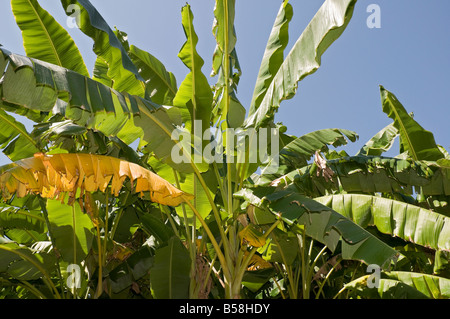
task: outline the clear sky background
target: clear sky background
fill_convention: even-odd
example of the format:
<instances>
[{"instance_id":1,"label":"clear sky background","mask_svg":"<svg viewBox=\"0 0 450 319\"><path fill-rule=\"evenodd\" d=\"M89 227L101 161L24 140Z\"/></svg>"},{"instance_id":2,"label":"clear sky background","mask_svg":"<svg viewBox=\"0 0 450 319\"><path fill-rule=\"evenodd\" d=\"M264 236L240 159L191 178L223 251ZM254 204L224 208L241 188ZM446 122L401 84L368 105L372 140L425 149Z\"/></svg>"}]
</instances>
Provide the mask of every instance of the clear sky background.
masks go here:
<instances>
[{"instance_id":1,"label":"clear sky background","mask_svg":"<svg viewBox=\"0 0 450 319\"><path fill-rule=\"evenodd\" d=\"M288 133L298 136L324 128L341 128L356 131L360 137L359 141L345 148L350 155L355 154L364 143L392 121L382 112L379 89L379 84L394 93L409 112L414 112L415 118L424 128L433 132L437 143L450 150L450 77L450 0L358 0L352 20L343 35L330 47L322 58L322 67L314 74L300 82L298 94L292 99L283 102L275 119L288 127ZM182 82L188 71L177 56L185 40L181 22L181 7L186 4L186 0L91 0L110 25L128 33L130 43L151 53L163 62L168 70L175 74L178 84ZM282 0L237 0L236 11L237 52L243 73L238 90L238 96L244 106L248 109L265 46ZM198 51L205 61L203 72L209 76L215 43L212 31L214 0L190 0L196 31L199 37ZM15 23L8 0L0 0L0 42L7 50L24 55L20 31ZM290 26L290 42L286 54L324 1L316 0L291 0L294 10L294 16ZM69 29L85 59L87 65L92 71L95 58L91 50L93 41L77 29ZM40 4L48 11L66 28L67 18L59 0L39 0ZM366 22L371 13L366 12L369 4L378 4L381 9L381 29L369 29ZM4 156L0 156L0 165L9 162ZM216 78L211 78L211 84L215 84Z\"/></svg>"}]
</instances>

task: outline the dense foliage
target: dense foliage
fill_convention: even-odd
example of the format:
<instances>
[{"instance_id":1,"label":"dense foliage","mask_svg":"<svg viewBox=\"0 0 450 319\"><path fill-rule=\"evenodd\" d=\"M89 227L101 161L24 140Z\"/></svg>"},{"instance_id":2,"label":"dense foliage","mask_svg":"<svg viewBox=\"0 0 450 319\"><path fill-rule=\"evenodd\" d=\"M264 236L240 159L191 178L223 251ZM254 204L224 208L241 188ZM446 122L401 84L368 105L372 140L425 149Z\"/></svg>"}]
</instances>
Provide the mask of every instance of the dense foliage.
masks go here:
<instances>
[{"instance_id":1,"label":"dense foliage","mask_svg":"<svg viewBox=\"0 0 450 319\"><path fill-rule=\"evenodd\" d=\"M35 0L11 0L12 10L23 37L26 56L19 56L0 46L0 145L12 163L0 168L0 298L341 298L450 298L450 154L434 140L433 134L419 125L392 92L380 87L382 111L393 121L352 155L336 148L358 140L357 133L344 129L327 128L298 137L286 134L286 128L273 119L282 102L293 97L301 80L321 67L321 56L349 24L357 0L327 0L286 55L293 9L288 0L283 1L269 36L248 113L236 95L241 71L235 45L235 0L215 0L213 33L218 43L213 56L212 87L202 70L205 60L198 54L193 14L188 4L182 8L182 26L187 38L178 55L189 72L181 82L153 55L129 43L125 32L111 29L89 0L61 0L62 8L69 13L74 6L79 9L78 26L93 42L97 58L91 74L70 34ZM31 133L13 115L22 115L36 123ZM399 154L394 157L383 156L399 140Z\"/></svg>"}]
</instances>

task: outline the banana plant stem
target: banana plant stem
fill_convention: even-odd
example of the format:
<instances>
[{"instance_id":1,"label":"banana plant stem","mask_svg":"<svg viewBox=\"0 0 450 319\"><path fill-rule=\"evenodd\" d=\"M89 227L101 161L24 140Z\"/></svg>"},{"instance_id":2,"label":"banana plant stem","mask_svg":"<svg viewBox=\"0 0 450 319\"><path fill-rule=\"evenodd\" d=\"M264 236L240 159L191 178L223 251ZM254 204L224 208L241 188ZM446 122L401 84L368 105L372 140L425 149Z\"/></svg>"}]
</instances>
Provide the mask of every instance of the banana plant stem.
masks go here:
<instances>
[{"instance_id":1,"label":"banana plant stem","mask_svg":"<svg viewBox=\"0 0 450 319\"><path fill-rule=\"evenodd\" d=\"M231 275L229 267L228 269L228 264L225 258L225 256L222 252L215 238L210 229L203 218L195 208L189 201L188 199L184 198L186 203L191 209L199 220L207 234L216 252L218 258L223 269L225 279L230 279Z\"/></svg>"},{"instance_id":2,"label":"banana plant stem","mask_svg":"<svg viewBox=\"0 0 450 319\"><path fill-rule=\"evenodd\" d=\"M189 229L189 223L186 210L185 203L181 203L184 221L186 235L186 239L188 248L191 258L191 270L190 279L191 281L189 294L191 298L194 298L196 294L199 295L194 290L195 286L196 258L196 254L195 237L191 237ZM179 181L178 174L174 168L173 171L177 187L177 188L181 190L181 186ZM192 226L195 228L195 225ZM194 203L194 207L196 206Z\"/></svg>"}]
</instances>

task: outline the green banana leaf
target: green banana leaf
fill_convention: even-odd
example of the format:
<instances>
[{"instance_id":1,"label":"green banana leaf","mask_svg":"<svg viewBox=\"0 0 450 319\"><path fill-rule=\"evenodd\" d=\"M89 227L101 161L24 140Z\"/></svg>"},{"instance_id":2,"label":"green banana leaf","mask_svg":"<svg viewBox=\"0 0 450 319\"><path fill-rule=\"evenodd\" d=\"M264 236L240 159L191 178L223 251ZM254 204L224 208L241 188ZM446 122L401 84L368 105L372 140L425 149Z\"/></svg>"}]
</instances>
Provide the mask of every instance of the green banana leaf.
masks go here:
<instances>
[{"instance_id":1,"label":"green banana leaf","mask_svg":"<svg viewBox=\"0 0 450 319\"><path fill-rule=\"evenodd\" d=\"M406 159L365 156L356 156L354 157L345 157L327 161L327 167L332 170L333 176L332 181L327 181L321 176L320 171L315 164L301 170L293 171L286 175L290 177L302 191L314 197L324 196L327 191L335 192L343 190L347 192L356 192L373 193L377 192L386 193L392 193L397 192L410 195L414 194L414 189L419 190L426 196L437 195L444 195L448 196L450 193L450 178L449 169L440 166L433 162L415 161L411 159Z\"/></svg>"},{"instance_id":2,"label":"green banana leaf","mask_svg":"<svg viewBox=\"0 0 450 319\"><path fill-rule=\"evenodd\" d=\"M96 60L95 61L92 78L97 81L109 87L113 87L114 83L114 81L110 78L108 74L109 70L109 66L107 61L101 56L97 56ZM113 33L117 35L120 33L116 30L117 31ZM121 42L122 45L125 44Z\"/></svg>"},{"instance_id":3,"label":"green banana leaf","mask_svg":"<svg viewBox=\"0 0 450 319\"><path fill-rule=\"evenodd\" d=\"M193 172L189 157L183 157L184 162L176 163L172 162L172 151L179 142L171 138L176 127L166 108L144 99L125 93L121 93L98 82L63 68L11 53L1 48L0 62L5 61L10 62L0 86L1 90L1 106L19 112L23 109L29 109L36 113L47 113L52 112L63 115L78 125L97 130L108 136L118 136L125 144L130 144L140 138L142 146L146 148L147 152L152 152L161 160L182 172ZM69 95L71 99L63 100L59 97L67 98ZM178 130L183 130L180 126Z\"/></svg>"},{"instance_id":4,"label":"green banana leaf","mask_svg":"<svg viewBox=\"0 0 450 319\"><path fill-rule=\"evenodd\" d=\"M236 0L215 0L213 33L216 39L217 44L213 55L212 70L211 76L218 75L218 80L214 88L213 123L221 122L222 129L231 128L237 128L241 126L245 119L246 110L239 100L236 95L237 87L242 72L237 55L236 48L237 39L234 25Z\"/></svg>"},{"instance_id":5,"label":"green banana leaf","mask_svg":"<svg viewBox=\"0 0 450 319\"><path fill-rule=\"evenodd\" d=\"M24 125L18 121L12 116L5 112L4 110L0 109L0 123L2 128L0 131L0 146L3 150L4 154L14 161L20 160L26 158L31 157L40 151L39 145L27 131Z\"/></svg>"},{"instance_id":6,"label":"green banana leaf","mask_svg":"<svg viewBox=\"0 0 450 319\"><path fill-rule=\"evenodd\" d=\"M94 231L94 226L89 216L82 212L81 208L78 202L74 202L72 206L67 205L58 200L47 200L47 206L46 208L50 225L50 232L55 244L55 247L61 255L61 258L67 263L80 265L90 251L95 234Z\"/></svg>"},{"instance_id":7,"label":"green banana leaf","mask_svg":"<svg viewBox=\"0 0 450 319\"><path fill-rule=\"evenodd\" d=\"M380 278L378 287L370 288L366 285L370 275L361 277L345 285L345 288L363 297L387 299L450 299L450 281L449 279L432 275L412 272L400 272L395 271L391 272L382 273Z\"/></svg>"},{"instance_id":8,"label":"green banana leaf","mask_svg":"<svg viewBox=\"0 0 450 319\"><path fill-rule=\"evenodd\" d=\"M348 141L355 142L358 137L357 133L343 129L324 129L309 133L295 139L284 147L280 152L281 157L289 161L291 169L300 168L307 165L307 163L315 153L316 151L321 152L328 152L328 145L335 147L346 145Z\"/></svg>"},{"instance_id":9,"label":"green banana leaf","mask_svg":"<svg viewBox=\"0 0 450 319\"><path fill-rule=\"evenodd\" d=\"M438 146L439 150L441 151L444 156L444 159L450 160L450 155L448 151L443 147L439 145Z\"/></svg>"},{"instance_id":10,"label":"green banana leaf","mask_svg":"<svg viewBox=\"0 0 450 319\"><path fill-rule=\"evenodd\" d=\"M293 16L293 10L292 5L288 3L288 0L284 0L280 8L273 26L263 57L257 79L250 107L249 114L253 114L259 106L269 86L284 60L284 52L289 40L289 24Z\"/></svg>"},{"instance_id":11,"label":"green banana leaf","mask_svg":"<svg viewBox=\"0 0 450 319\"><path fill-rule=\"evenodd\" d=\"M324 129L309 133L297 138L293 138L279 151L279 155L276 172L274 172L272 168L274 164L271 160L264 168L263 166L261 174L258 179L258 185L266 185L271 183L278 178L285 175L294 170L300 169L306 166L311 158L317 152L329 152L329 145L336 147L348 144L348 140L355 142L359 136L356 133L348 130L340 129ZM271 169L269 174L266 170L267 167Z\"/></svg>"},{"instance_id":12,"label":"green banana leaf","mask_svg":"<svg viewBox=\"0 0 450 319\"><path fill-rule=\"evenodd\" d=\"M133 45L131 45L128 53L133 63L135 64L139 71L141 76L145 81L147 96L149 96L155 103L163 105L173 105L173 99L178 91L176 79L173 73L167 71L164 65L155 57L149 53L144 51Z\"/></svg>"},{"instance_id":13,"label":"green banana leaf","mask_svg":"<svg viewBox=\"0 0 450 319\"><path fill-rule=\"evenodd\" d=\"M450 279L427 274L418 273L410 272L402 272L398 271L396 272L388 272L384 274L387 278L405 283L421 292L430 298L437 299L450 299Z\"/></svg>"},{"instance_id":14,"label":"green banana leaf","mask_svg":"<svg viewBox=\"0 0 450 319\"><path fill-rule=\"evenodd\" d=\"M407 195L412 195L419 190L425 196L448 196L450 189L449 169L434 162L420 161L415 161L408 159L368 156L346 156L326 161L327 169L332 170L332 177L328 180L323 177L320 168L314 163L305 167L291 171L283 175L254 176L255 184L259 186L265 186L269 185L281 187L294 182L301 192L312 197L318 197L337 192L360 192L372 194L377 192L386 193L397 193Z\"/></svg>"},{"instance_id":15,"label":"green banana leaf","mask_svg":"<svg viewBox=\"0 0 450 319\"><path fill-rule=\"evenodd\" d=\"M139 219L143 227L150 235L154 236L161 246L167 243L174 234L173 229L164 223L161 219L150 213L139 215Z\"/></svg>"},{"instance_id":16,"label":"green banana leaf","mask_svg":"<svg viewBox=\"0 0 450 319\"><path fill-rule=\"evenodd\" d=\"M434 137L432 133L422 128L407 112L396 96L381 86L380 88L383 110L390 118L394 120L394 126L398 129L400 136L400 143L401 153L407 151L410 157L416 161L421 160L437 161L438 160L444 158L444 156L436 144Z\"/></svg>"},{"instance_id":17,"label":"green banana leaf","mask_svg":"<svg viewBox=\"0 0 450 319\"><path fill-rule=\"evenodd\" d=\"M107 75L114 83L113 88L120 92L127 92L130 94L145 97L145 85L136 67L127 54L127 52L114 32L89 0L60 0L66 12L71 12L68 9L69 5L77 5L80 9L80 24L79 26L80 30L93 39L94 43L93 49L96 55L104 60L109 67Z\"/></svg>"},{"instance_id":18,"label":"green banana leaf","mask_svg":"<svg viewBox=\"0 0 450 319\"><path fill-rule=\"evenodd\" d=\"M399 257L399 253L351 220L328 207L312 199L298 193L295 187L290 186L285 189L266 194L262 200L256 201L254 197L252 202L262 208L267 207L272 213L280 216L288 225L303 225L307 235L320 242L326 245L331 251L335 251L339 243L341 244L342 256L344 259L359 260L369 264L376 264L383 268L387 267ZM249 191L235 194L237 198L247 199Z\"/></svg>"},{"instance_id":19,"label":"green banana leaf","mask_svg":"<svg viewBox=\"0 0 450 319\"><path fill-rule=\"evenodd\" d=\"M37 242L46 241L48 240L48 231L44 216L41 211L41 205L35 196L28 196L20 199L15 198L5 203L0 203L0 228L2 229L3 235L7 236L10 240L20 245L29 246ZM5 168L6 168L11 165L6 165Z\"/></svg>"},{"instance_id":20,"label":"green banana leaf","mask_svg":"<svg viewBox=\"0 0 450 319\"><path fill-rule=\"evenodd\" d=\"M108 281L111 286L111 289L114 294L118 294L131 286L135 282L147 274L153 263L154 256L153 256L148 247L144 246L141 248L128 258L122 263L109 272L108 277ZM113 296L120 299L120 294L119 297Z\"/></svg>"},{"instance_id":21,"label":"green banana leaf","mask_svg":"<svg viewBox=\"0 0 450 319\"><path fill-rule=\"evenodd\" d=\"M210 213L212 209L211 204L208 199L207 191L213 199L214 193L208 188L207 190L203 189L199 182L197 178L194 174L189 174L185 176L183 181L180 181L180 189L187 193L196 195L192 203L202 218L206 218ZM188 220L193 220L195 217L194 213L190 207L186 206L184 208L180 206L181 207L176 207L177 212L179 216L183 216L183 208L186 212ZM201 225L199 221L197 221L195 226L200 227Z\"/></svg>"},{"instance_id":22,"label":"green banana leaf","mask_svg":"<svg viewBox=\"0 0 450 319\"><path fill-rule=\"evenodd\" d=\"M39 233L46 233L47 227L44 217L40 211L35 211L23 209L5 204L0 202L0 228L7 229L16 228L24 230L30 230L35 231Z\"/></svg>"},{"instance_id":23,"label":"green banana leaf","mask_svg":"<svg viewBox=\"0 0 450 319\"><path fill-rule=\"evenodd\" d=\"M193 22L194 17L189 5L182 7L182 22L184 31L187 39L178 55L181 60L190 71L180 86L179 90L174 98L173 103L177 108L188 109L191 116L190 120L185 124L193 133L197 130L194 127L194 121L201 121L202 127L200 131L202 139L204 131L210 128L211 116L211 111L213 99L213 94L207 78L202 72L202 68L204 64L203 60L199 55L196 48L198 42L198 38L195 32Z\"/></svg>"},{"instance_id":24,"label":"green banana leaf","mask_svg":"<svg viewBox=\"0 0 450 319\"><path fill-rule=\"evenodd\" d=\"M89 77L89 73L77 46L67 31L45 10L40 6L37 0L13 0L11 3L12 10L17 23L22 32L22 36L25 50L27 56L72 70L84 76Z\"/></svg>"},{"instance_id":25,"label":"green banana leaf","mask_svg":"<svg viewBox=\"0 0 450 319\"><path fill-rule=\"evenodd\" d=\"M114 32L131 60L138 70L140 76L145 83L145 98L150 100L158 104L173 106L173 99L177 92L177 83L174 75L166 70L165 66L158 59L147 52L129 44L128 39L128 35L124 32L117 29ZM99 61L96 69L103 81L107 82L108 80L112 81L104 70L106 65L106 71L108 71L108 64L103 65Z\"/></svg>"},{"instance_id":26,"label":"green banana leaf","mask_svg":"<svg viewBox=\"0 0 450 319\"><path fill-rule=\"evenodd\" d=\"M191 262L189 253L180 240L176 237L172 237L169 241L167 246L159 249L155 252L154 263L150 271L150 279L152 292L157 299L187 299L189 295L190 272Z\"/></svg>"},{"instance_id":27,"label":"green banana leaf","mask_svg":"<svg viewBox=\"0 0 450 319\"><path fill-rule=\"evenodd\" d=\"M6 273L14 279L23 280L36 280L44 276L47 276L53 272L56 268L55 255L42 252L40 253L36 253L29 248L13 243L0 243L0 273Z\"/></svg>"},{"instance_id":28,"label":"green banana leaf","mask_svg":"<svg viewBox=\"0 0 450 319\"><path fill-rule=\"evenodd\" d=\"M32 230L23 229L17 228L12 228L8 229L4 229L4 234L10 239L20 245L29 246L35 243L35 242L44 241L48 240L48 237L46 233L42 233Z\"/></svg>"},{"instance_id":29,"label":"green banana leaf","mask_svg":"<svg viewBox=\"0 0 450 319\"><path fill-rule=\"evenodd\" d=\"M381 197L375 196L355 194L341 194L316 198L316 201L330 208L344 216L352 220L357 224L364 228L370 225L375 225L380 232L401 238L419 245L436 250L446 251L450 251L450 218L426 209L403 202Z\"/></svg>"},{"instance_id":30,"label":"green banana leaf","mask_svg":"<svg viewBox=\"0 0 450 319\"><path fill-rule=\"evenodd\" d=\"M215 0L214 16L215 18L213 28L213 33L216 39L217 45L213 57L213 65L212 76L217 75L220 69L224 67L223 63L225 58L230 60L231 63L236 62L229 56L233 55L237 41L234 25L236 0Z\"/></svg>"},{"instance_id":31,"label":"green banana leaf","mask_svg":"<svg viewBox=\"0 0 450 319\"><path fill-rule=\"evenodd\" d=\"M51 136L64 137L71 137L81 135L87 133L87 129L83 126L78 125L73 123L73 121L69 120L65 120L65 121L49 123L43 123L39 125L41 134L40 135L40 139L46 139L50 140Z\"/></svg>"},{"instance_id":32,"label":"green banana leaf","mask_svg":"<svg viewBox=\"0 0 450 319\"><path fill-rule=\"evenodd\" d=\"M381 156L383 153L388 151L393 145L397 136L399 135L399 130L394 126L394 122L384 128L369 140L360 150L356 155L359 156Z\"/></svg>"},{"instance_id":33,"label":"green banana leaf","mask_svg":"<svg viewBox=\"0 0 450 319\"><path fill-rule=\"evenodd\" d=\"M282 101L293 97L297 90L298 82L307 76L317 71L321 64L321 57L329 46L339 37L346 28L351 19L356 0L326 0L294 45L271 82L258 109L253 113L249 114L244 124L245 128L252 127L258 128L265 125L273 119L275 113Z\"/></svg>"},{"instance_id":34,"label":"green banana leaf","mask_svg":"<svg viewBox=\"0 0 450 319\"><path fill-rule=\"evenodd\" d=\"M177 185L177 178L180 186L179 189L186 193L195 195L195 199L191 202L203 218L207 217L211 211L211 205L206 192L213 198L215 194L213 190L217 189L217 181L210 179L211 169L207 172L201 173L202 177L207 183L210 188L206 190L202 187L196 175L192 173L188 174L179 174L166 165L154 158L150 158L148 162L157 175L168 181L173 185ZM195 215L191 208L186 205L182 205L175 208L178 214L182 218L184 218L184 211L189 222L193 221ZM196 222L197 227L201 226L200 222ZM176 179L174 174L178 174Z\"/></svg>"}]
</instances>

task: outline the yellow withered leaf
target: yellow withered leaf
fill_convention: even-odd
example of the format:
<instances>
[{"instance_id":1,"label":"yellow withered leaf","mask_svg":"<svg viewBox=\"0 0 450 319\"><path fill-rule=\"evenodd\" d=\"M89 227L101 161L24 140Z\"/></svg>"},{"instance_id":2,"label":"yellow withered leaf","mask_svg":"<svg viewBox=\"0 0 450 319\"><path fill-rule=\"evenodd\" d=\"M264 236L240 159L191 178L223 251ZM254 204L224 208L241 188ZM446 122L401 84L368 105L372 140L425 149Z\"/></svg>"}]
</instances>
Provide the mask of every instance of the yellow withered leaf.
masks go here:
<instances>
[{"instance_id":1,"label":"yellow withered leaf","mask_svg":"<svg viewBox=\"0 0 450 319\"><path fill-rule=\"evenodd\" d=\"M253 224L249 224L249 225L239 232L239 236L241 239L241 243L244 244L258 248L264 246L266 242L266 240L264 236Z\"/></svg>"},{"instance_id":2,"label":"yellow withered leaf","mask_svg":"<svg viewBox=\"0 0 450 319\"><path fill-rule=\"evenodd\" d=\"M63 154L47 155L39 153L32 158L28 158L9 165L0 170L0 184L2 197L7 198L14 194L19 197L23 197L31 193L39 194L43 197L53 199L60 198L66 194L73 198L78 190L89 192L100 191L105 192L110 185L112 195L118 196L125 180L129 179L135 192L143 196L148 192L152 201L161 204L171 206L177 206L186 200L192 200L193 196L183 192L156 174L136 164L112 157L88 154Z\"/></svg>"}]
</instances>

